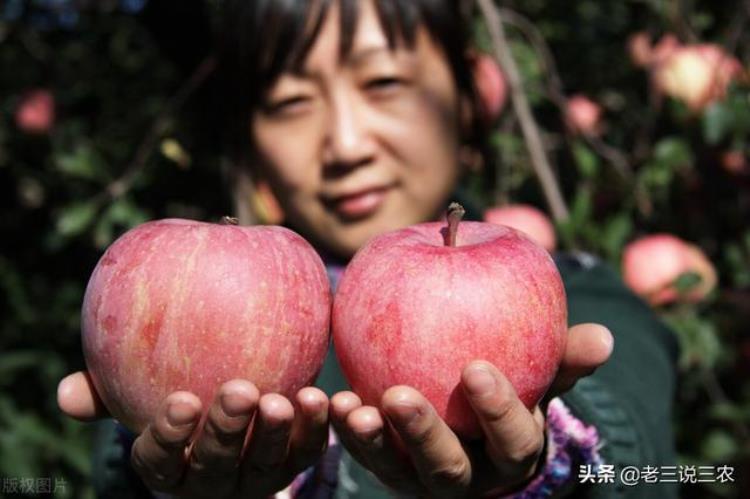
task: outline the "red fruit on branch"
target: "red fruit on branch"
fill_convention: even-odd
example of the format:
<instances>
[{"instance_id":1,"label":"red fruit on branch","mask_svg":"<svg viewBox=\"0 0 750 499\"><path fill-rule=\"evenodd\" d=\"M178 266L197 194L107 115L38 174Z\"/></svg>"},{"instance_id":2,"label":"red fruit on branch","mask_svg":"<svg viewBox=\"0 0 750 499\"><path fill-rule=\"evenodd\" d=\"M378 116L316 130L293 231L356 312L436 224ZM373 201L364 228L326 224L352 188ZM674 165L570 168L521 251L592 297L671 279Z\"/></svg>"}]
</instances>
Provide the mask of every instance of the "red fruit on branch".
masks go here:
<instances>
[{"instance_id":1,"label":"red fruit on branch","mask_svg":"<svg viewBox=\"0 0 750 499\"><path fill-rule=\"evenodd\" d=\"M22 97L15 111L15 121L18 128L22 131L26 133L39 135L48 133L54 124L55 118L55 102L53 94L45 89L36 89L28 92Z\"/></svg>"},{"instance_id":2,"label":"red fruit on branch","mask_svg":"<svg viewBox=\"0 0 750 499\"><path fill-rule=\"evenodd\" d=\"M96 388L112 415L133 431L140 432L152 418L163 399L171 392L187 389L200 397L206 412L218 387L224 382L237 378L248 379L263 392L276 392L289 397L314 380L324 360L328 345L331 296L326 273L319 256L305 240L287 228L267 226L243 227L170 219L146 223L128 232L110 246L99 261L88 283L82 310L82 336L85 358Z\"/></svg>"},{"instance_id":3,"label":"red fruit on branch","mask_svg":"<svg viewBox=\"0 0 750 499\"><path fill-rule=\"evenodd\" d=\"M480 436L478 423L459 385L463 368L472 360L485 360L497 366L511 382L521 400L530 408L539 402L555 377L564 351L567 331L567 305L561 278L548 252L512 228L479 222L458 222L460 210L453 204L448 227L440 222L422 224L374 237L357 253L346 269L334 299L332 325L335 348L344 374L355 392L368 404L378 406L383 393L393 385L410 385L424 394L451 428L464 438Z\"/></svg>"},{"instance_id":4,"label":"red fruit on branch","mask_svg":"<svg viewBox=\"0 0 750 499\"><path fill-rule=\"evenodd\" d=\"M622 268L624 281L633 291L654 305L661 305L680 301L695 302L702 300L713 290L717 282L717 276L713 265L699 248L669 234L657 234L642 238L628 245L623 254ZM682 276L690 273L698 275L701 280L683 292L678 288L677 281Z\"/></svg>"},{"instance_id":5,"label":"red fruit on branch","mask_svg":"<svg viewBox=\"0 0 750 499\"><path fill-rule=\"evenodd\" d=\"M713 103L724 99L731 83L742 74L742 66L738 60L725 52L722 47L712 44L696 44L679 47L662 59L654 69L654 83L657 91L685 103L692 112L700 112Z\"/></svg>"},{"instance_id":6,"label":"red fruit on branch","mask_svg":"<svg viewBox=\"0 0 750 499\"><path fill-rule=\"evenodd\" d=\"M651 59L648 64L651 66L656 66L665 60L669 57L682 46L678 38L673 34L667 33L654 45L651 54Z\"/></svg>"},{"instance_id":7,"label":"red fruit on branch","mask_svg":"<svg viewBox=\"0 0 750 499\"><path fill-rule=\"evenodd\" d=\"M476 83L478 92L482 105L483 118L486 122L491 123L495 121L500 115L506 103L508 95L508 85L505 76L497 63L491 56L483 54L477 57L474 63L474 76Z\"/></svg>"},{"instance_id":8,"label":"red fruit on branch","mask_svg":"<svg viewBox=\"0 0 750 499\"><path fill-rule=\"evenodd\" d=\"M504 225L520 231L527 235L535 242L551 252L556 248L556 236L554 227L547 215L531 205L519 204L491 208L485 211L483 221L499 225Z\"/></svg>"},{"instance_id":9,"label":"red fruit on branch","mask_svg":"<svg viewBox=\"0 0 750 499\"><path fill-rule=\"evenodd\" d=\"M628 52L632 63L637 67L647 67L651 64L653 53L653 49L651 43L651 39L648 33L644 32L636 32L628 38L627 45Z\"/></svg>"},{"instance_id":10,"label":"red fruit on branch","mask_svg":"<svg viewBox=\"0 0 750 499\"><path fill-rule=\"evenodd\" d=\"M601 120L602 110L601 106L585 96L579 94L569 98L566 105L565 114L565 123L569 130L574 133L591 136L598 136L601 132Z\"/></svg>"},{"instance_id":11,"label":"red fruit on branch","mask_svg":"<svg viewBox=\"0 0 750 499\"><path fill-rule=\"evenodd\" d=\"M723 153L720 159L721 165L726 172L735 175L750 174L750 162L746 154L740 150L731 150Z\"/></svg>"}]
</instances>

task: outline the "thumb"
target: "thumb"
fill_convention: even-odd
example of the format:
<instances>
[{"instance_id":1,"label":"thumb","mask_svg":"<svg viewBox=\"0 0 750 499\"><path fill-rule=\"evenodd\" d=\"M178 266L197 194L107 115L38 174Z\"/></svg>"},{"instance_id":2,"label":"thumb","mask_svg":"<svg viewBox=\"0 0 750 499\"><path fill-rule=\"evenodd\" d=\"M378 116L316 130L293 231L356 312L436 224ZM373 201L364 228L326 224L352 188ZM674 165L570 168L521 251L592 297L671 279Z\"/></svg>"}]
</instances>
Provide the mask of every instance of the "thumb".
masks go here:
<instances>
[{"instance_id":1,"label":"thumb","mask_svg":"<svg viewBox=\"0 0 750 499\"><path fill-rule=\"evenodd\" d=\"M591 375L610 358L614 347L614 339L609 329L602 325L590 323L577 325L570 328L564 355L556 377L545 399L551 399L571 389L580 378Z\"/></svg>"},{"instance_id":2,"label":"thumb","mask_svg":"<svg viewBox=\"0 0 750 499\"><path fill-rule=\"evenodd\" d=\"M110 416L108 411L104 405L95 389L90 376L88 372L82 371L78 371L67 376L60 381L57 391L57 399L58 405L62 412L75 419L86 422L92 421Z\"/></svg>"}]
</instances>

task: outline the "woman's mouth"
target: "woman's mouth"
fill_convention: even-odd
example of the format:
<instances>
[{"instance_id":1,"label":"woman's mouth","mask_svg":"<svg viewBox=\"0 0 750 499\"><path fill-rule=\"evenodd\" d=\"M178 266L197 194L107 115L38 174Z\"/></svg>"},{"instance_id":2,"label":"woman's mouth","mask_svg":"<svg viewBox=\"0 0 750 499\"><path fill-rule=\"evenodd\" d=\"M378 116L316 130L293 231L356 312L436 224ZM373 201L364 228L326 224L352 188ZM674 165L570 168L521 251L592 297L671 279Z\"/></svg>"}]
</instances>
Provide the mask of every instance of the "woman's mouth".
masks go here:
<instances>
[{"instance_id":1,"label":"woman's mouth","mask_svg":"<svg viewBox=\"0 0 750 499\"><path fill-rule=\"evenodd\" d=\"M368 188L351 193L335 197L328 202L329 206L341 217L348 220L361 219L369 216L373 214L378 210L385 200L385 198L392 186L386 186L384 187Z\"/></svg>"}]
</instances>

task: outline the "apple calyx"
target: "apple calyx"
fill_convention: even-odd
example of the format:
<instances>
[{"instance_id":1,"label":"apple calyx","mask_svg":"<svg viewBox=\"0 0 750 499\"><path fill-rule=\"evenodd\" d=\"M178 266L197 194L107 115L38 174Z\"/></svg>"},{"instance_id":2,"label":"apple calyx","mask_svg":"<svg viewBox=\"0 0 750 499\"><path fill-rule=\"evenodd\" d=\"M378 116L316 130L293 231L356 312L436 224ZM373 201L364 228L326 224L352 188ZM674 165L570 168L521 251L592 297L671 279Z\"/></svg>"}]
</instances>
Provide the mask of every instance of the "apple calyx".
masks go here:
<instances>
[{"instance_id":1,"label":"apple calyx","mask_svg":"<svg viewBox=\"0 0 750 499\"><path fill-rule=\"evenodd\" d=\"M447 234L445 240L446 246L452 247L456 247L456 241L458 226L460 222L465 214L465 210L458 202L452 202L449 206L446 216L448 223Z\"/></svg>"}]
</instances>

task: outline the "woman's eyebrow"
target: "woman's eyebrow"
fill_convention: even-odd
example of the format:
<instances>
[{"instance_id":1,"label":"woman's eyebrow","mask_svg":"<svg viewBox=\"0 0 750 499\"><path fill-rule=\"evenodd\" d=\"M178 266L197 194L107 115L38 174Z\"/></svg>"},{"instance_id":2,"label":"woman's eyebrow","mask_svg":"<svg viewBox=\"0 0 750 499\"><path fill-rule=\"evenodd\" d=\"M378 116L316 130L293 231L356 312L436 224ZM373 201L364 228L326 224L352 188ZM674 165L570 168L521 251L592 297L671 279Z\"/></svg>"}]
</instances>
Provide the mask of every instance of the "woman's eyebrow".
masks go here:
<instances>
[{"instance_id":1,"label":"woman's eyebrow","mask_svg":"<svg viewBox=\"0 0 750 499\"><path fill-rule=\"evenodd\" d=\"M388 45L380 45L378 44L354 50L347 56L346 63L355 66L360 65L367 60L375 56L385 53L393 55L395 51L390 49Z\"/></svg>"}]
</instances>

